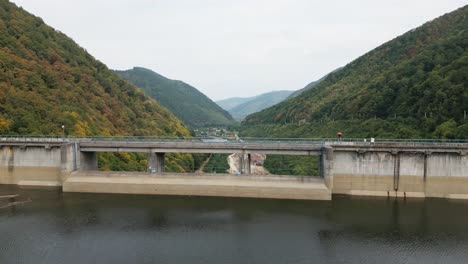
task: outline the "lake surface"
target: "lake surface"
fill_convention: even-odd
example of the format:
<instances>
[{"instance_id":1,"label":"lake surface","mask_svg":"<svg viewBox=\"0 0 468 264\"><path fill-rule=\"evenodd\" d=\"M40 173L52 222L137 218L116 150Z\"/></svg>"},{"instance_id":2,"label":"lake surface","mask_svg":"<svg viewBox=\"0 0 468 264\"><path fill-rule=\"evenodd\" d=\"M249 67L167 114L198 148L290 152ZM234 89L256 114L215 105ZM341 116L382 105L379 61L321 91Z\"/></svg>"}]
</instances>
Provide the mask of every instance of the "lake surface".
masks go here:
<instances>
[{"instance_id":1,"label":"lake surface","mask_svg":"<svg viewBox=\"0 0 468 264\"><path fill-rule=\"evenodd\" d=\"M335 196L333 201L302 201L229 198L181 197L130 195L91 194L77 194L46 190L24 190L11 186L0 186L0 195L11 194L20 194L19 200L31 199L31 202L13 207L0 209L0 263L167 263L379 263L468 263L468 201L437 199L414 199L400 200L381 198L343 197ZM0 200L0 206L5 204L7 200Z\"/></svg>"}]
</instances>

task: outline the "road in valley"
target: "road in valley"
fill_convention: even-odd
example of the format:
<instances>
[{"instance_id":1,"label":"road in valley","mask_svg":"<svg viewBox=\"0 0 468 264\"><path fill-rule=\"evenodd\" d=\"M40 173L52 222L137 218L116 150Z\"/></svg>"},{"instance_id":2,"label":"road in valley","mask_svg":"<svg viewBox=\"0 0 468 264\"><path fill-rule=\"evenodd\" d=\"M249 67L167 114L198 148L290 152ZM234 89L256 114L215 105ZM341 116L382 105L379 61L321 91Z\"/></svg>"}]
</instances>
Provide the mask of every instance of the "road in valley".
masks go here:
<instances>
[{"instance_id":1,"label":"road in valley","mask_svg":"<svg viewBox=\"0 0 468 264\"><path fill-rule=\"evenodd\" d=\"M266 158L266 155L262 154L251 154L251 174L256 175L264 175L271 174L263 167L263 163ZM228 170L229 174L240 174L241 172L241 160L243 157L243 155L238 153L234 153L234 154L229 155L227 159L229 166L230 169Z\"/></svg>"}]
</instances>

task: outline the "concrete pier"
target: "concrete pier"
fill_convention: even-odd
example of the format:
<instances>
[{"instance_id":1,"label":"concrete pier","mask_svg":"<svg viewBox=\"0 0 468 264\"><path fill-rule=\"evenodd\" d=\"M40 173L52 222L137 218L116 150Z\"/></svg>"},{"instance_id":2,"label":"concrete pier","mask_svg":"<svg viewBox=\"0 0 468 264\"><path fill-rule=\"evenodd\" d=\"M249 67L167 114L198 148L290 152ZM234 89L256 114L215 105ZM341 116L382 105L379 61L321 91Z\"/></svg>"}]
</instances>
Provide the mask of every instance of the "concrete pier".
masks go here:
<instances>
[{"instance_id":1,"label":"concrete pier","mask_svg":"<svg viewBox=\"0 0 468 264\"><path fill-rule=\"evenodd\" d=\"M320 175L324 178L326 186L331 190L333 190L334 174L334 155L333 148L329 147L330 146L326 146L322 148L322 154L320 157L320 170L322 175Z\"/></svg>"},{"instance_id":2,"label":"concrete pier","mask_svg":"<svg viewBox=\"0 0 468 264\"><path fill-rule=\"evenodd\" d=\"M151 173L160 173L164 172L165 163L164 162L165 157L165 153L158 153L150 152L148 153L147 162L147 171Z\"/></svg>"},{"instance_id":3,"label":"concrete pier","mask_svg":"<svg viewBox=\"0 0 468 264\"><path fill-rule=\"evenodd\" d=\"M57 187L62 186L63 178L70 174L72 171L76 170L78 162L76 158L78 154L76 151L76 144L46 144L47 145L24 146L26 145L12 146L2 146L0 149L0 184L15 184L23 186L34 186Z\"/></svg>"},{"instance_id":4,"label":"concrete pier","mask_svg":"<svg viewBox=\"0 0 468 264\"><path fill-rule=\"evenodd\" d=\"M244 154L241 159L242 170L242 174L251 174L251 155L249 152L248 154Z\"/></svg>"}]
</instances>

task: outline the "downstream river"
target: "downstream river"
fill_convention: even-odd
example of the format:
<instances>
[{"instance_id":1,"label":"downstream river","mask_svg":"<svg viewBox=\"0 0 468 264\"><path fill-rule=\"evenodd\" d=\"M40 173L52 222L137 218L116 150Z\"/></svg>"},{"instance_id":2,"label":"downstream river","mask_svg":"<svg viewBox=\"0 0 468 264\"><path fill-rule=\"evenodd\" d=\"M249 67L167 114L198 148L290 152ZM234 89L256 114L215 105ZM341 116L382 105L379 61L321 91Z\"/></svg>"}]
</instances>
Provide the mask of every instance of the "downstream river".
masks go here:
<instances>
[{"instance_id":1,"label":"downstream river","mask_svg":"<svg viewBox=\"0 0 468 264\"><path fill-rule=\"evenodd\" d=\"M16 201L32 200L30 202L0 209L0 264L19 263L188 263L244 264L251 263L440 263L468 263L468 201L437 199L396 199L335 196L332 201L301 201L228 198L184 197L95 194L76 194L47 190L25 190L10 186L0 186L0 195L20 194ZM7 204L9 200L1 199L0 206Z\"/></svg>"}]
</instances>

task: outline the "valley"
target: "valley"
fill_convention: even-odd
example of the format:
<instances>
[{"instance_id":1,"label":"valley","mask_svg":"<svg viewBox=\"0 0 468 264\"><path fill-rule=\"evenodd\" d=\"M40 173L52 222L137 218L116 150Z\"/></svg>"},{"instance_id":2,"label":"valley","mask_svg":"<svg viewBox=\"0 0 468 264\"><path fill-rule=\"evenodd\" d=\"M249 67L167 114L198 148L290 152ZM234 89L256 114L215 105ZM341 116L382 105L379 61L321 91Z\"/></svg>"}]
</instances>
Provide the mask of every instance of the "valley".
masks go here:
<instances>
[{"instance_id":1,"label":"valley","mask_svg":"<svg viewBox=\"0 0 468 264\"><path fill-rule=\"evenodd\" d=\"M248 115L262 110L278 103L288 98L294 91L273 91L267 93L261 94L253 97L237 98L230 98L218 101L216 103L231 114L236 121L241 121Z\"/></svg>"}]
</instances>

